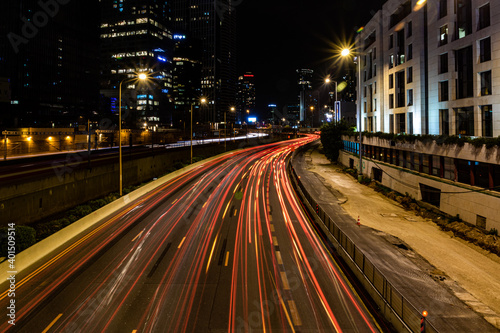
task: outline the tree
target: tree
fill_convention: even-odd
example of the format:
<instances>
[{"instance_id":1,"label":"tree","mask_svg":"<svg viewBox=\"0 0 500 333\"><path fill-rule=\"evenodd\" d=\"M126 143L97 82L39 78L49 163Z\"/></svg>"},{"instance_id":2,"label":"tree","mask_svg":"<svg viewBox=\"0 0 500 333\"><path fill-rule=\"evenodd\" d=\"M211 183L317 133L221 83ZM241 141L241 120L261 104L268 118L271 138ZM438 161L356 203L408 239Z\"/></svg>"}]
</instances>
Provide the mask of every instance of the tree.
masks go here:
<instances>
[{"instance_id":1,"label":"tree","mask_svg":"<svg viewBox=\"0 0 500 333\"><path fill-rule=\"evenodd\" d=\"M321 131L321 141L326 157L332 162L336 162L339 157L339 150L343 149L343 145L342 134L349 132L354 130L345 120L342 120L338 122L333 122L322 126Z\"/></svg>"}]
</instances>

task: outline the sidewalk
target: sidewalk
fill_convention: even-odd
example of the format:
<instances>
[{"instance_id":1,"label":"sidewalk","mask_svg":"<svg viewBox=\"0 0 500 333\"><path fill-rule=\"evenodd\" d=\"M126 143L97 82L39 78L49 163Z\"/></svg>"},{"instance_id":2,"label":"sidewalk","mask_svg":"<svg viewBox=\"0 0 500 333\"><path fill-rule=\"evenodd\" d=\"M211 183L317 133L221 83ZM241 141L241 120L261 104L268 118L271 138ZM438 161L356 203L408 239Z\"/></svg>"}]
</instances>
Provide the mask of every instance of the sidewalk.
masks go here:
<instances>
[{"instance_id":1,"label":"sidewalk","mask_svg":"<svg viewBox=\"0 0 500 333\"><path fill-rule=\"evenodd\" d=\"M450 232L444 232L434 223L402 208L398 203L387 198L381 194L366 186L360 184L349 175L340 171L340 166L332 165L318 150L308 151L305 155L309 171L314 173L323 180L324 184L331 187L330 191L338 198L341 205L348 214L355 219L360 218L361 224L398 238L403 241L410 251L405 251L410 259L415 259L419 255L429 263L421 261L420 266L427 271L432 278L447 288L467 305L500 330L500 257L453 236Z\"/></svg>"}]
</instances>

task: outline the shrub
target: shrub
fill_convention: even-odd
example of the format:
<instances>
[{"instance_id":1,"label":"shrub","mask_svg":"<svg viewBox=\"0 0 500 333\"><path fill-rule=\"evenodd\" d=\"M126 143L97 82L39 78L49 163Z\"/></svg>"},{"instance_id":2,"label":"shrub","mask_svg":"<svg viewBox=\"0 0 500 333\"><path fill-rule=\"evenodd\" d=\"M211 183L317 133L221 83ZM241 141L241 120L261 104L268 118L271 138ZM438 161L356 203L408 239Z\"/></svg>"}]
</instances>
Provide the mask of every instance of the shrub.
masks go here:
<instances>
[{"instance_id":1,"label":"shrub","mask_svg":"<svg viewBox=\"0 0 500 333\"><path fill-rule=\"evenodd\" d=\"M337 122L328 123L322 126L321 131L321 141L323 148L325 152L325 156L332 162L337 162L339 155L339 151L343 149L344 145L342 138L342 135L350 130L350 125L346 121L342 120Z\"/></svg>"},{"instance_id":2,"label":"shrub","mask_svg":"<svg viewBox=\"0 0 500 333\"><path fill-rule=\"evenodd\" d=\"M495 228L493 228L488 231L488 235L491 235L498 236L498 230Z\"/></svg>"},{"instance_id":3,"label":"shrub","mask_svg":"<svg viewBox=\"0 0 500 333\"><path fill-rule=\"evenodd\" d=\"M20 253L20 252L36 243L36 232L34 228L27 226L20 225L15 227L15 253ZM3 226L0 230L0 256L7 257L8 253L8 228Z\"/></svg>"}]
</instances>

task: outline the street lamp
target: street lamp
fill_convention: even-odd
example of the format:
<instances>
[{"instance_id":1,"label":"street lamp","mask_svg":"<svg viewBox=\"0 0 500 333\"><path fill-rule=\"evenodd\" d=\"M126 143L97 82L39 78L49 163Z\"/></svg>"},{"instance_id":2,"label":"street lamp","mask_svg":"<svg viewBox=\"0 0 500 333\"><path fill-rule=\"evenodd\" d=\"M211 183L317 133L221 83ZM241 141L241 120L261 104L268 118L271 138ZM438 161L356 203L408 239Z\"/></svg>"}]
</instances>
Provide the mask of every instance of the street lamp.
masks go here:
<instances>
[{"instance_id":1,"label":"street lamp","mask_svg":"<svg viewBox=\"0 0 500 333\"><path fill-rule=\"evenodd\" d=\"M314 126L314 106L310 106L311 114L311 128L315 127Z\"/></svg>"},{"instance_id":2,"label":"street lamp","mask_svg":"<svg viewBox=\"0 0 500 333\"><path fill-rule=\"evenodd\" d=\"M333 112L335 116L335 120L336 122L338 121L336 111L336 103L338 99L337 98L338 85L337 81L333 81L335 84L335 98L333 106ZM332 82L332 81L329 76L325 78L325 83L328 84ZM330 95L329 97L331 97Z\"/></svg>"},{"instance_id":3,"label":"street lamp","mask_svg":"<svg viewBox=\"0 0 500 333\"><path fill-rule=\"evenodd\" d=\"M224 144L225 148L225 152L227 149L227 127L226 116L226 112L224 112L224 134L225 146ZM230 110L232 112L236 111L235 110L235 107L231 107Z\"/></svg>"},{"instance_id":4,"label":"street lamp","mask_svg":"<svg viewBox=\"0 0 500 333\"><path fill-rule=\"evenodd\" d=\"M190 110L191 116L191 125L190 146L190 164L194 163L193 162L193 109L194 103L192 103L191 106L191 112ZM201 98L200 101L201 104L204 104L208 101L204 98Z\"/></svg>"},{"instance_id":5,"label":"street lamp","mask_svg":"<svg viewBox=\"0 0 500 333\"><path fill-rule=\"evenodd\" d=\"M122 126L122 108L121 103L122 97L121 99L122 94L121 89L122 91L122 83L132 81L138 79L143 81L147 79L148 78L147 74L143 73L142 73L137 76L138 77L129 78L125 78L119 82L119 133L118 137L119 141L119 192L120 198L123 194L123 176L122 153L122 140L121 136Z\"/></svg>"},{"instance_id":6,"label":"street lamp","mask_svg":"<svg viewBox=\"0 0 500 333\"><path fill-rule=\"evenodd\" d=\"M358 130L359 134L359 166L358 181L362 179L362 133L361 128L362 124L361 117L361 69L360 58L361 52L356 52L357 63L358 75L358 88L357 105L359 122L359 126ZM344 57L349 56L351 52L348 48L341 50L341 55Z\"/></svg>"}]
</instances>

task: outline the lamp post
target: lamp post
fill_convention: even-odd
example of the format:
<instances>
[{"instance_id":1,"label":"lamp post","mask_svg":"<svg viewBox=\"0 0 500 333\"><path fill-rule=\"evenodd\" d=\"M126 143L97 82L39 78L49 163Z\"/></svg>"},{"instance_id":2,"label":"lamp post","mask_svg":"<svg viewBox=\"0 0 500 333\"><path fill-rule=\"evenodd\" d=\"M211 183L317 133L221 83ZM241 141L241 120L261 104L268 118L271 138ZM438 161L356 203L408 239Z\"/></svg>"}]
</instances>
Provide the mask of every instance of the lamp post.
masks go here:
<instances>
[{"instance_id":1,"label":"lamp post","mask_svg":"<svg viewBox=\"0 0 500 333\"><path fill-rule=\"evenodd\" d=\"M359 166L358 181L362 179L362 142L362 133L361 129L362 125L361 116L361 71L360 58L361 52L356 52L357 63L358 77L358 82L357 107L359 122L358 120L359 126L358 130L359 134ZM341 53L343 57L350 55L351 51L348 49L343 49Z\"/></svg>"},{"instance_id":2,"label":"lamp post","mask_svg":"<svg viewBox=\"0 0 500 333\"><path fill-rule=\"evenodd\" d=\"M311 128L315 127L314 126L314 106L310 106L311 114Z\"/></svg>"},{"instance_id":3,"label":"lamp post","mask_svg":"<svg viewBox=\"0 0 500 333\"><path fill-rule=\"evenodd\" d=\"M333 112L335 116L335 122L338 122L336 110L336 103L338 99L337 98L338 85L337 81L333 81L335 84L335 95L334 93L335 99L333 105ZM328 84L332 82L332 80L328 77L326 78L325 79L325 83ZM330 98L332 97L330 96L329 96Z\"/></svg>"},{"instance_id":4,"label":"lamp post","mask_svg":"<svg viewBox=\"0 0 500 333\"><path fill-rule=\"evenodd\" d=\"M226 116L226 112L224 112L224 133L225 147L225 151L227 151L227 127ZM235 107L231 107L230 110L232 112L236 111L235 110Z\"/></svg>"},{"instance_id":5,"label":"lamp post","mask_svg":"<svg viewBox=\"0 0 500 333\"><path fill-rule=\"evenodd\" d=\"M190 122L191 124L190 129L191 127L190 142L190 164L194 163L193 162L193 109L194 103L192 103L191 106L191 120ZM205 104L206 103L206 99L205 98L201 98L200 100L201 104Z\"/></svg>"},{"instance_id":6,"label":"lamp post","mask_svg":"<svg viewBox=\"0 0 500 333\"><path fill-rule=\"evenodd\" d=\"M123 176L122 153L122 140L121 136L122 124L122 117L121 96L122 84L125 82L136 80L138 78L140 80L145 80L149 77L144 73L140 73L136 78L126 78L120 81L119 86L119 133L118 137L119 145L119 192L120 198L123 194Z\"/></svg>"}]
</instances>

